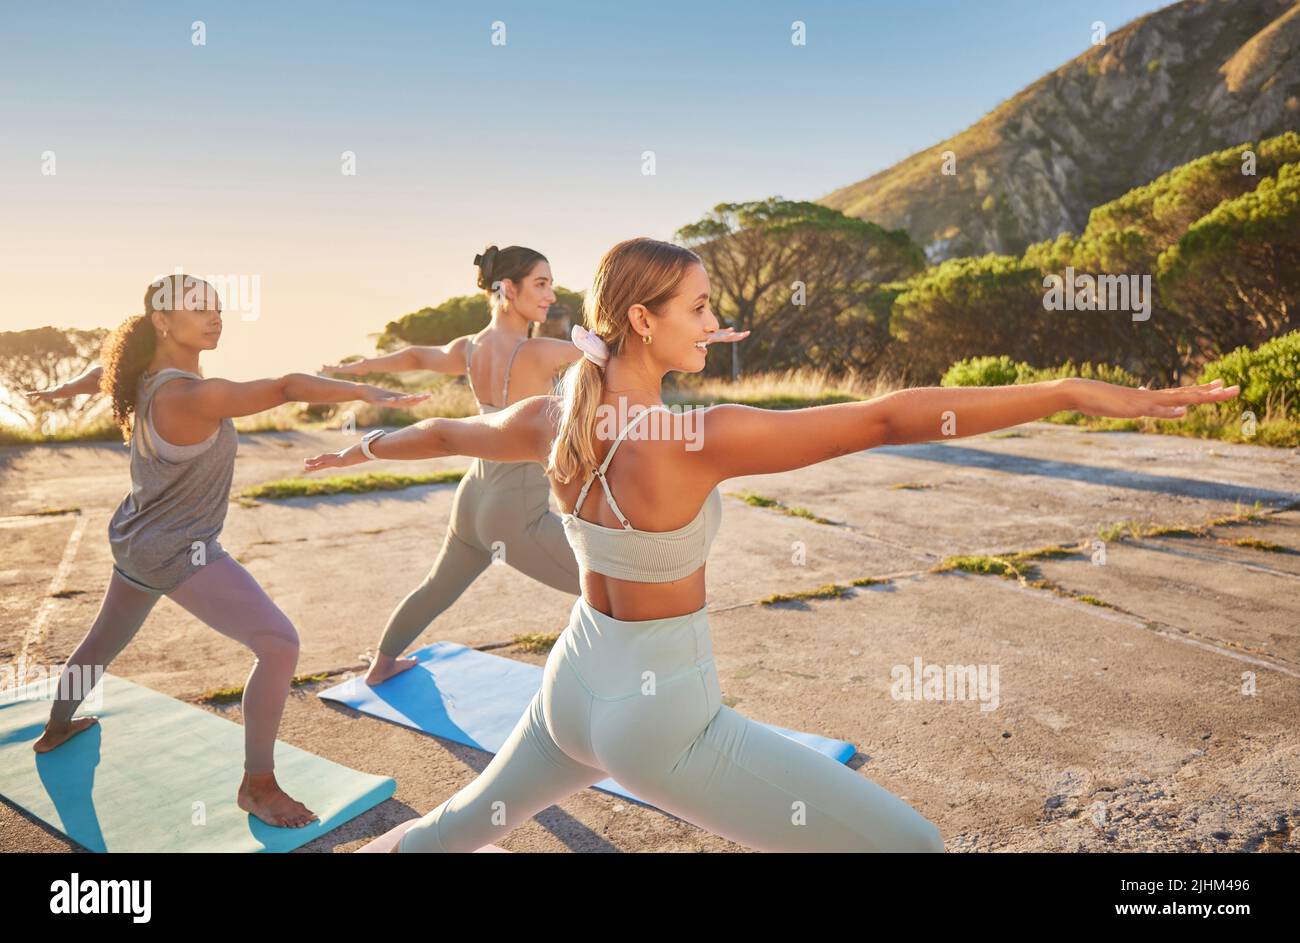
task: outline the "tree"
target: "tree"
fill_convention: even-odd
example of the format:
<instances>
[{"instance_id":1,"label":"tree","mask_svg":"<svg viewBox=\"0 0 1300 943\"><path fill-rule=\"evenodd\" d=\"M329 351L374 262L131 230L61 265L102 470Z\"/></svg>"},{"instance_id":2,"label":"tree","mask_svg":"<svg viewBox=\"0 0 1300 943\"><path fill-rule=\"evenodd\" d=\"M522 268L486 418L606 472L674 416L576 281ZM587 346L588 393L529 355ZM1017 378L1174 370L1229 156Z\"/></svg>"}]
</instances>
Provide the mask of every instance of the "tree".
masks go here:
<instances>
[{"instance_id":1,"label":"tree","mask_svg":"<svg viewBox=\"0 0 1300 943\"><path fill-rule=\"evenodd\" d=\"M736 379L744 369L761 371L801 366L811 359L834 370L868 366L889 343L888 320L870 300L877 287L917 272L924 266L924 252L901 230L889 230L814 203L789 201L774 197L759 202L718 204L707 216L678 230L677 240L700 255L709 273L718 316L738 331L755 331L744 345L730 345L730 375Z\"/></svg>"},{"instance_id":2,"label":"tree","mask_svg":"<svg viewBox=\"0 0 1300 943\"><path fill-rule=\"evenodd\" d=\"M894 359L905 361L917 382L935 382L952 363L965 357L1007 355L1015 359L1041 364L1053 358L1060 334L1067 329L1066 314L1044 310L1042 274L1038 267L1016 257L991 254L982 257L949 259L908 281L893 302L891 333L900 349L893 352Z\"/></svg>"},{"instance_id":3,"label":"tree","mask_svg":"<svg viewBox=\"0 0 1300 943\"><path fill-rule=\"evenodd\" d=\"M1224 202L1192 225L1176 244L1166 249L1159 258L1159 286L1168 303L1197 325L1202 355L1212 357L1242 346L1257 346L1273 336L1300 328L1300 162L1282 166L1276 175L1262 180L1256 189Z\"/></svg>"},{"instance_id":4,"label":"tree","mask_svg":"<svg viewBox=\"0 0 1300 943\"><path fill-rule=\"evenodd\" d=\"M426 307L388 323L376 342L377 350L386 351L408 345L443 345L460 336L476 333L486 327L490 319L490 309L486 295L480 294L453 297L433 307ZM582 295L555 285L556 302L548 313L547 324L534 329L537 335L559 336L560 331L547 328L552 323L567 318L571 324L582 323Z\"/></svg>"},{"instance_id":5,"label":"tree","mask_svg":"<svg viewBox=\"0 0 1300 943\"><path fill-rule=\"evenodd\" d=\"M23 391L46 389L76 377L97 360L108 329L63 329L48 326L23 331L0 332L0 405L33 429L47 429L50 424L76 425L101 406L93 396L79 396L69 400L31 402L26 397Z\"/></svg>"}]
</instances>

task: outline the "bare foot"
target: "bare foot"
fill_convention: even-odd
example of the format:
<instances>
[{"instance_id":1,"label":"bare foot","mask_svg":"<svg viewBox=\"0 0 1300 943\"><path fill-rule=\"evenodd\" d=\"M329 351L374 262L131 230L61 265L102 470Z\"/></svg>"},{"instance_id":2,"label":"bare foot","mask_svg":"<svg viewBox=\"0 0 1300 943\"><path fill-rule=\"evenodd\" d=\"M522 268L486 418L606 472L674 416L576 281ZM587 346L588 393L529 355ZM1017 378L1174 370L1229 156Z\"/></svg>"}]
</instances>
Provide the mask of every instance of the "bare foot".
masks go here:
<instances>
[{"instance_id":1,"label":"bare foot","mask_svg":"<svg viewBox=\"0 0 1300 943\"><path fill-rule=\"evenodd\" d=\"M377 686L392 677L414 667L418 664L418 660L413 656L397 659L380 653L375 656L370 669L365 678L365 683L371 686Z\"/></svg>"},{"instance_id":2,"label":"bare foot","mask_svg":"<svg viewBox=\"0 0 1300 943\"><path fill-rule=\"evenodd\" d=\"M33 745L34 751L40 753L49 752L69 739L73 736L98 722L98 716L83 716L72 719L66 726L56 727L47 722L43 735Z\"/></svg>"},{"instance_id":3,"label":"bare foot","mask_svg":"<svg viewBox=\"0 0 1300 943\"><path fill-rule=\"evenodd\" d=\"M276 781L273 773L251 774L246 772L237 795L238 806L267 824L282 827L302 827L319 818L306 806L284 793Z\"/></svg>"}]
</instances>

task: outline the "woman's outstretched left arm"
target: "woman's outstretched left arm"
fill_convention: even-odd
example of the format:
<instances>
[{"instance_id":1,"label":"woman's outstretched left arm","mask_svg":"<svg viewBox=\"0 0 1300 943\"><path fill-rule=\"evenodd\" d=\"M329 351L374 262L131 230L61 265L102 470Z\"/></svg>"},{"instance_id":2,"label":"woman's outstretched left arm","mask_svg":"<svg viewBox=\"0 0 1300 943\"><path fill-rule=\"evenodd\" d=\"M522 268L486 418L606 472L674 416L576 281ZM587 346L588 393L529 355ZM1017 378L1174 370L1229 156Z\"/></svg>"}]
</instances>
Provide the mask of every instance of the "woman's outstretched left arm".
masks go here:
<instances>
[{"instance_id":1,"label":"woman's outstretched left arm","mask_svg":"<svg viewBox=\"0 0 1300 943\"><path fill-rule=\"evenodd\" d=\"M1099 416L1177 418L1185 414L1187 405L1220 402L1238 396L1237 386L1223 388L1219 382L1160 390L1135 389L1088 379L1065 378L1035 383L992 387L929 387L902 389L865 401L824 405L791 410L770 410L735 404L712 405L702 410L697 451L712 482L749 475L790 471L849 453L885 445L894 445L973 436L1039 419L1066 409Z\"/></svg>"},{"instance_id":2,"label":"woman's outstretched left arm","mask_svg":"<svg viewBox=\"0 0 1300 943\"><path fill-rule=\"evenodd\" d=\"M1184 415L1188 404L1223 401L1236 395L1237 387L1221 388L1221 381L1154 391L1141 387L1137 389L1084 378L1064 378L1034 383L989 387L927 387L898 390L882 398L889 406L885 444L899 444L973 436L1043 418L1058 411L1073 410L1089 415L1124 418L1147 416L1172 419Z\"/></svg>"}]
</instances>

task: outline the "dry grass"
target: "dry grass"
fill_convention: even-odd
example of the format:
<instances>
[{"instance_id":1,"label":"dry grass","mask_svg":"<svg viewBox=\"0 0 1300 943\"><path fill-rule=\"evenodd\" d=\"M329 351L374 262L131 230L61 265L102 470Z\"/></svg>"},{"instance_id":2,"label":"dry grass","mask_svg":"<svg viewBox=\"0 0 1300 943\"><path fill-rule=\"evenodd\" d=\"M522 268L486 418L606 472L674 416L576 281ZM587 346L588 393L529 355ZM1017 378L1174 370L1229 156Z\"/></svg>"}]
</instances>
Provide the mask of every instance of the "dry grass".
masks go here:
<instances>
[{"instance_id":1,"label":"dry grass","mask_svg":"<svg viewBox=\"0 0 1300 943\"><path fill-rule=\"evenodd\" d=\"M241 500L277 499L326 496L340 494L362 494L374 492L391 491L420 486L458 483L465 473L461 471L439 471L412 475L389 473L374 473L313 478L296 477L281 479L243 489L238 496Z\"/></svg>"},{"instance_id":2,"label":"dry grass","mask_svg":"<svg viewBox=\"0 0 1300 943\"><path fill-rule=\"evenodd\" d=\"M744 377L735 382L726 379L689 374L677 375L675 390L665 390L665 402L678 405L710 405L716 403L737 403L767 408L800 408L814 405L870 399L901 388L902 384L883 374L871 376L855 373L838 376L824 370L800 368Z\"/></svg>"}]
</instances>

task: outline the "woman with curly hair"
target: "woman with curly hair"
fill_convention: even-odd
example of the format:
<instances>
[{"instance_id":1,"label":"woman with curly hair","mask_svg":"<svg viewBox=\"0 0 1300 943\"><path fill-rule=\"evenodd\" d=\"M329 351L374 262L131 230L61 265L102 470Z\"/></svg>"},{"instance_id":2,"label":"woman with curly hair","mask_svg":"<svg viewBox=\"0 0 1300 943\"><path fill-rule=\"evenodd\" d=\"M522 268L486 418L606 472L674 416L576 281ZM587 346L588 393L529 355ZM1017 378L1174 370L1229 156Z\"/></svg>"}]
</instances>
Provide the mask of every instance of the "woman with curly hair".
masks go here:
<instances>
[{"instance_id":1,"label":"woman with curly hair","mask_svg":"<svg viewBox=\"0 0 1300 943\"><path fill-rule=\"evenodd\" d=\"M257 657L244 689L245 773L236 797L237 806L271 826L302 827L317 818L305 805L286 794L275 781L273 756L275 739L298 655L299 641L294 626L251 576L218 542L227 509L238 437L231 417L251 415L287 402L332 403L358 400L404 406L424 399L371 386L297 373L245 383L201 376L199 353L217 347L222 328L220 299L210 283L179 273L152 283L145 292L145 314L127 319L105 343L101 364L70 383L30 396L50 397L92 392L96 385L112 399L113 414L130 446L131 490L117 507L108 529L115 564L100 610L90 629L65 664L45 731L33 746L37 752L48 752L98 721L95 716L72 716L112 660L133 638L160 597L164 594L217 631L248 646ZM75 679L94 679L91 683L68 683Z\"/></svg>"}]
</instances>

